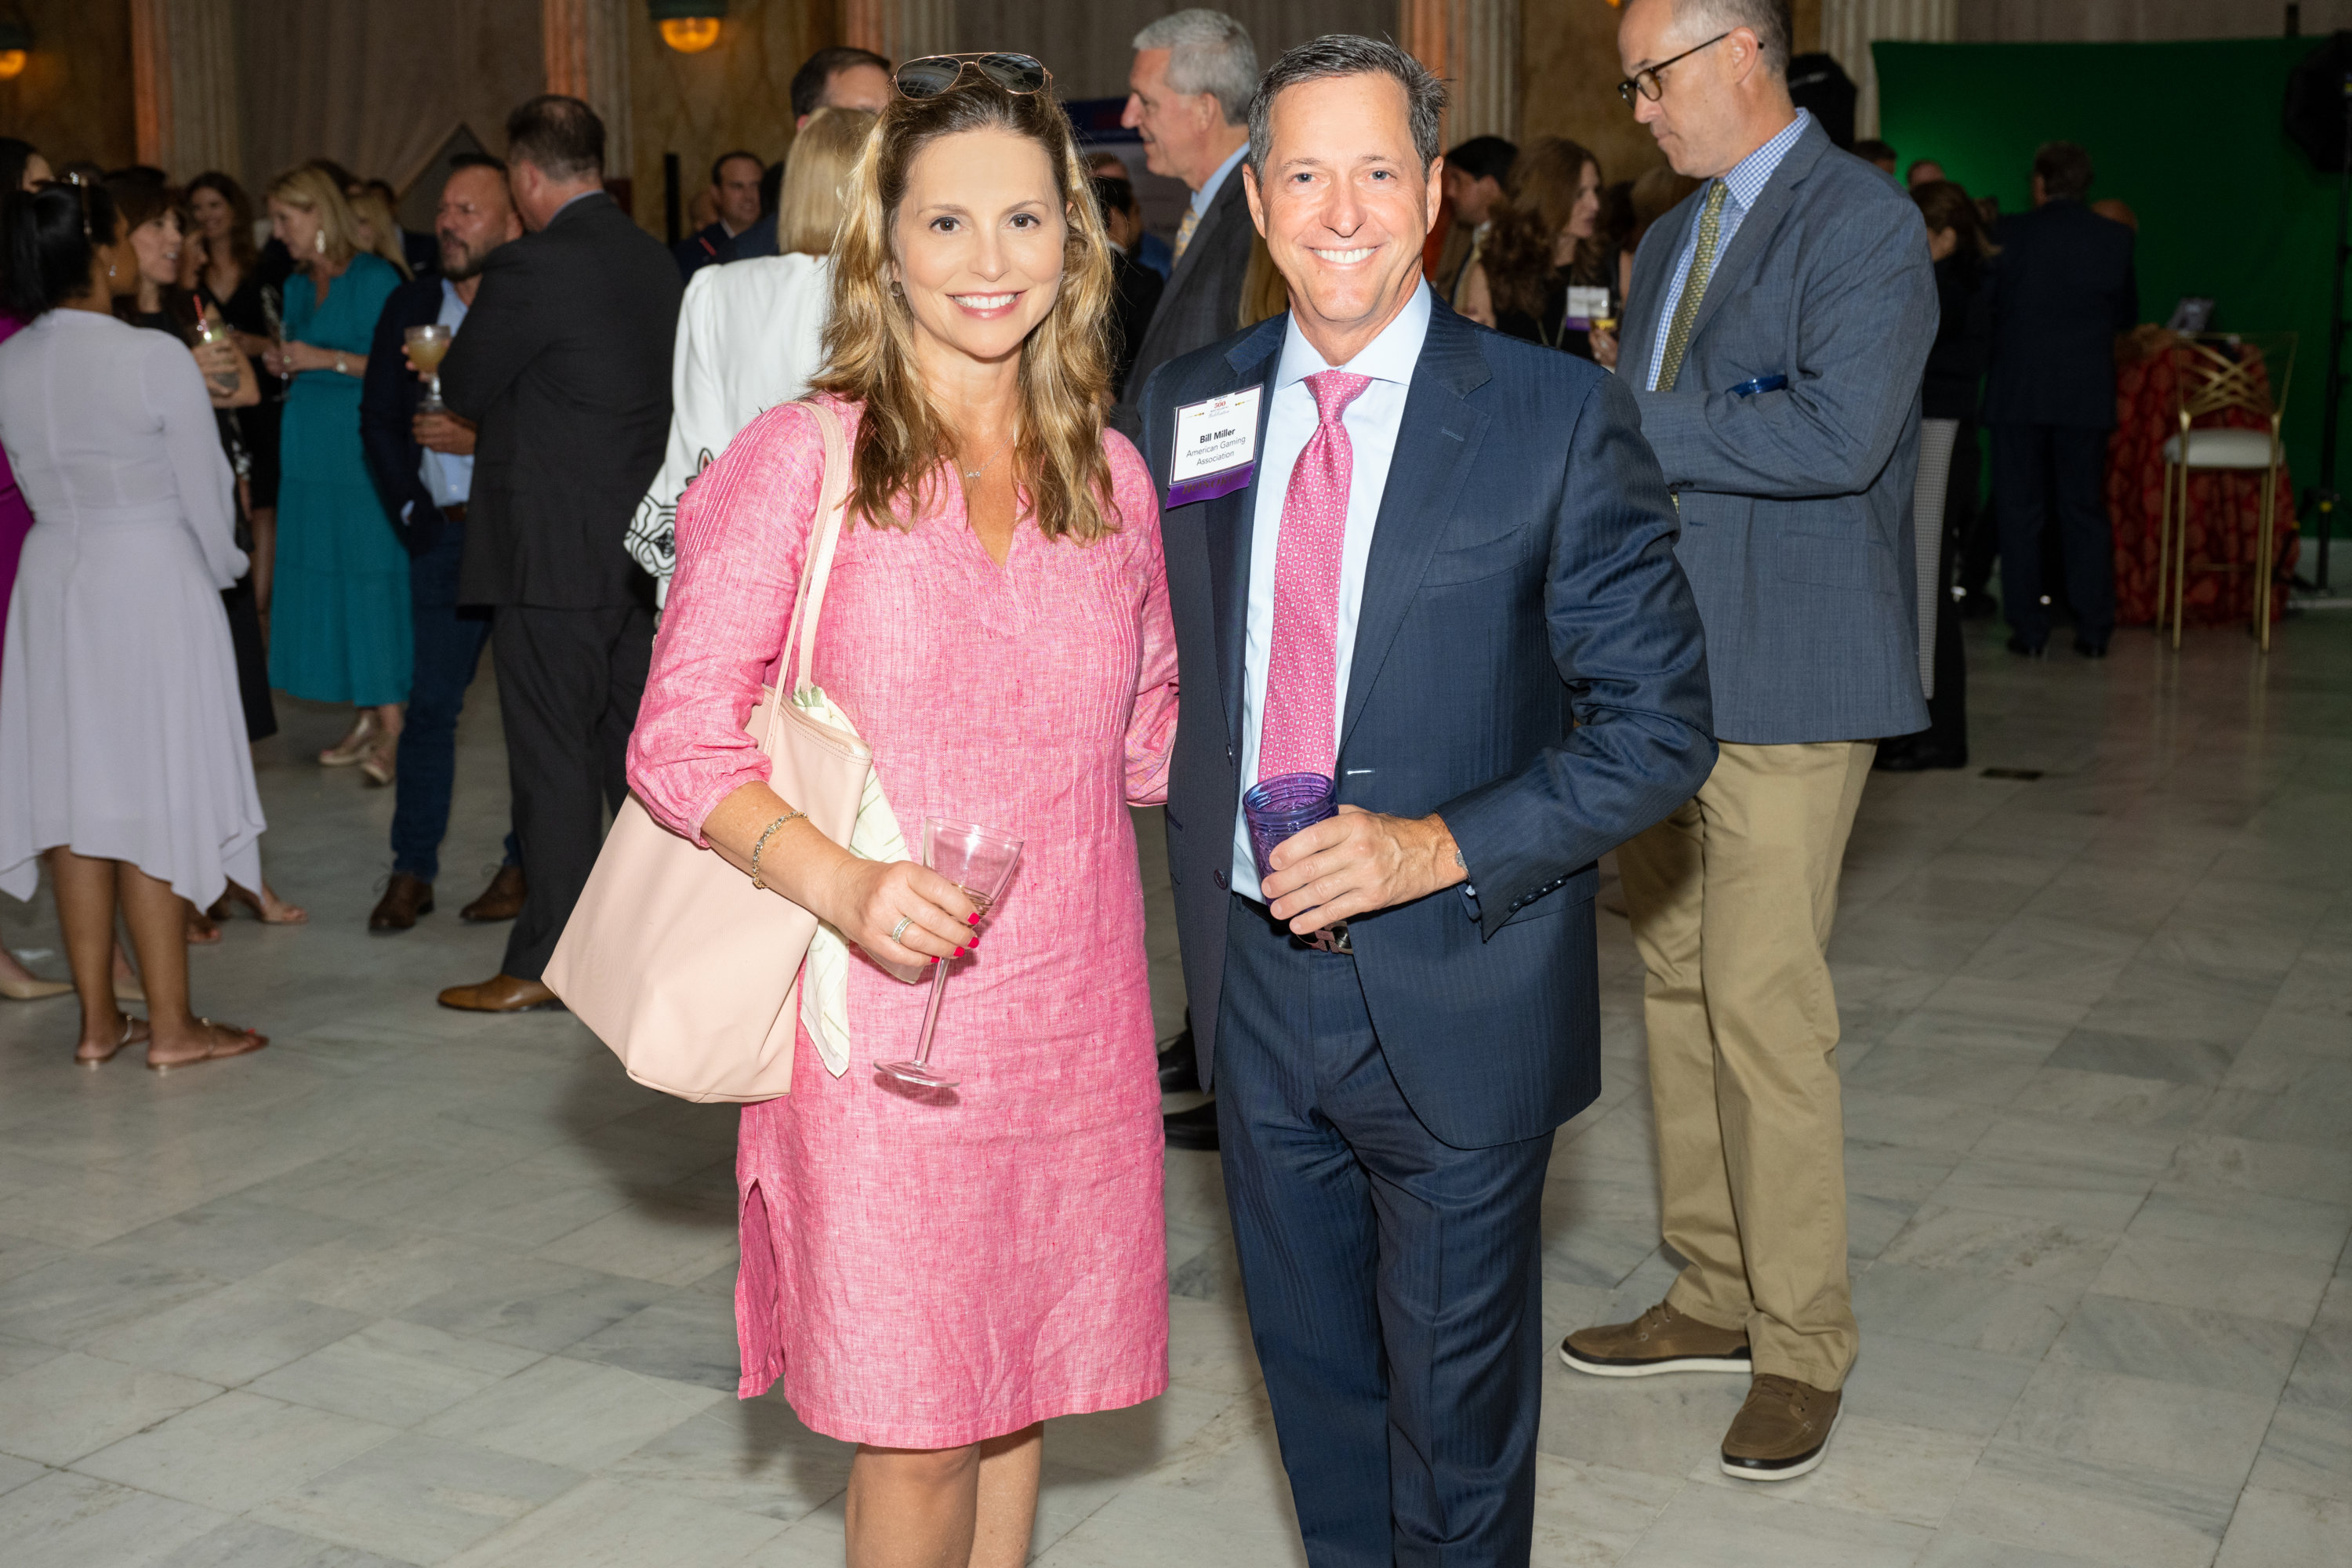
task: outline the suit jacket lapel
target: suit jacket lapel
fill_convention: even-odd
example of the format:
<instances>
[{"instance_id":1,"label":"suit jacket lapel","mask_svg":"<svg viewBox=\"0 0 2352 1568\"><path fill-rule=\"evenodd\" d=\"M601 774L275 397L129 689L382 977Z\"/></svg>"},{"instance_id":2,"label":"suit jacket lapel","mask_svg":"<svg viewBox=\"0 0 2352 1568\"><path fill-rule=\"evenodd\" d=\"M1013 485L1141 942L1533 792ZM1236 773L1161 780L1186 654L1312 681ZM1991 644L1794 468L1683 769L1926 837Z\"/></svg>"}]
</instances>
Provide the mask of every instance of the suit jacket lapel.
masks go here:
<instances>
[{"instance_id":1,"label":"suit jacket lapel","mask_svg":"<svg viewBox=\"0 0 2352 1568\"><path fill-rule=\"evenodd\" d=\"M1368 558L1339 736L1341 754L1415 595L1475 458L1489 417L1465 402L1466 395L1491 377L1472 329L1443 302L1436 303L1408 393Z\"/></svg>"},{"instance_id":2,"label":"suit jacket lapel","mask_svg":"<svg viewBox=\"0 0 2352 1568\"><path fill-rule=\"evenodd\" d=\"M1741 268L1768 244L1772 232L1792 204L1795 186L1808 174L1830 143L1817 120L1808 126L1777 167L1744 218L1729 247L1718 258L1691 327L1690 342L1693 346L1731 290L1730 284L1718 288L1717 282L1737 278Z\"/></svg>"},{"instance_id":3,"label":"suit jacket lapel","mask_svg":"<svg viewBox=\"0 0 2352 1568\"><path fill-rule=\"evenodd\" d=\"M1287 315L1275 319L1239 344L1228 360L1235 374L1225 391L1238 391L1257 384L1266 388L1260 401L1255 451L1258 464L1247 487L1203 503L1203 525L1210 574L1220 693L1230 741L1237 754L1241 745L1245 631L1253 531L1259 481L1263 479L1265 441L1273 399L1273 382L1286 333Z\"/></svg>"}]
</instances>

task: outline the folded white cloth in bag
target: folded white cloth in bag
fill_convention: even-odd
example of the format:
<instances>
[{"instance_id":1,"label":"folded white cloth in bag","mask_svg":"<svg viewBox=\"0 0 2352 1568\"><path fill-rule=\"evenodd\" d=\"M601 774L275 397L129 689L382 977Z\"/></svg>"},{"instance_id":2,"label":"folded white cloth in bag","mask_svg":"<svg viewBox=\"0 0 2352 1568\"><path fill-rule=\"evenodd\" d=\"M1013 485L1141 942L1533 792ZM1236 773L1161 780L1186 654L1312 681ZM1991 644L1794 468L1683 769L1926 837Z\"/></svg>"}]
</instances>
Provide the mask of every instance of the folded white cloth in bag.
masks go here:
<instances>
[{"instance_id":1,"label":"folded white cloth in bag","mask_svg":"<svg viewBox=\"0 0 2352 1568\"><path fill-rule=\"evenodd\" d=\"M848 941L832 925L820 921L804 962L801 992L801 1017L827 1070L837 1079L847 1071L851 1039L847 999L850 956ZM885 862L911 858L906 841L876 773L869 769L848 848L858 858ZM855 735L853 722L814 684L792 695L793 703L825 723ZM921 968L912 971L876 959L877 965L909 984L922 977Z\"/></svg>"}]
</instances>

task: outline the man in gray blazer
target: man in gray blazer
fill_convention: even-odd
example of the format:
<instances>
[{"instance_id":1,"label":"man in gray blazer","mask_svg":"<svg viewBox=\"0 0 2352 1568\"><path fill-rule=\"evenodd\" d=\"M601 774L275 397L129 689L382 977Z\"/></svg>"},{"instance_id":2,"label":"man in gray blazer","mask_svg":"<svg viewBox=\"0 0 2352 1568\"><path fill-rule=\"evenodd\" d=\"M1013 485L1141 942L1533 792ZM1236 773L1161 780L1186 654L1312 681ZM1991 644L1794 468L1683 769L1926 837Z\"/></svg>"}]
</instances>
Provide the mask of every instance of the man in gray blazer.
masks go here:
<instances>
[{"instance_id":1,"label":"man in gray blazer","mask_svg":"<svg viewBox=\"0 0 2352 1568\"><path fill-rule=\"evenodd\" d=\"M1927 723L1916 658L1912 514L1924 365L1938 317L1924 226L1906 196L1792 106L1786 83L1790 30L1785 0L1630 0L1620 26L1626 97L1678 172L1707 182L1651 230L1635 258L1619 366L1681 512L1678 551L1706 628L1718 762L1692 801L1618 851L1624 893L1647 971L1645 1008L1665 1241L1687 1264L1663 1300L1634 1322L1579 1331L1561 1348L1570 1366L1603 1376L1713 1370L1751 1374L1750 1393L1721 1446L1726 1472L1759 1481L1801 1476L1822 1460L1858 1343L1847 1275L1837 1010L1825 959L1842 858L1878 737L1910 732Z\"/></svg>"},{"instance_id":2,"label":"man in gray blazer","mask_svg":"<svg viewBox=\"0 0 2352 1568\"><path fill-rule=\"evenodd\" d=\"M1140 444L1139 401L1143 386L1159 365L1232 335L1240 329L1239 310L1255 235L1238 170L1247 146L1246 112L1260 73L1252 38L1241 23L1221 12L1196 8L1174 12L1136 34L1130 95L1121 124L1140 132L1150 172L1181 179L1193 194L1173 247L1175 260L1126 382L1126 393L1110 416L1112 426Z\"/></svg>"}]
</instances>

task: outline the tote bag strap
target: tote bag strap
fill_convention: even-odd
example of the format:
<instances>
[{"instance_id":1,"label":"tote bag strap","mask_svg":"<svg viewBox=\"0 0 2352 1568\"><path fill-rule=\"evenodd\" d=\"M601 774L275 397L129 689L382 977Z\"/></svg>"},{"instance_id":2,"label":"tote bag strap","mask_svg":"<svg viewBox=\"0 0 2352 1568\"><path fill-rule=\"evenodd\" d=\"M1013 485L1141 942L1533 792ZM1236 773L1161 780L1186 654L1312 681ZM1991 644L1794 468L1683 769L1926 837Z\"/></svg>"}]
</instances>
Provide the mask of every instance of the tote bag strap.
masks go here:
<instances>
[{"instance_id":1,"label":"tote bag strap","mask_svg":"<svg viewBox=\"0 0 2352 1568\"><path fill-rule=\"evenodd\" d=\"M813 536L796 590L794 608L787 627L783 662L789 663L797 644L797 666L789 683L780 667L772 700L780 709L789 692L797 692L812 684L814 641L839 535L850 479L849 458L840 418L830 406L811 399L802 405L813 415L824 441L824 466Z\"/></svg>"}]
</instances>

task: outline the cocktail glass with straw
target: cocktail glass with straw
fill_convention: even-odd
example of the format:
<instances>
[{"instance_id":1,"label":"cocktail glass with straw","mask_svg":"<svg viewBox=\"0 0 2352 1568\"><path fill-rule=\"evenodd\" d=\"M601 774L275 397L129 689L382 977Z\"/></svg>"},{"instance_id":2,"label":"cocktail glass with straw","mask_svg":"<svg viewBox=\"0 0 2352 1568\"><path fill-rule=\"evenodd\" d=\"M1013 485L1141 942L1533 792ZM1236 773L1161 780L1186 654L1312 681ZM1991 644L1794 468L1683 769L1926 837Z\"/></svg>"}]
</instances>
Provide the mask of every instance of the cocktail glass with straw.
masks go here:
<instances>
[{"instance_id":1,"label":"cocktail glass with straw","mask_svg":"<svg viewBox=\"0 0 2352 1568\"><path fill-rule=\"evenodd\" d=\"M981 825L926 817L924 824L924 864L956 884L983 919L1001 896L1019 859L1024 841ZM930 1066L929 1057L950 968L954 959L940 959L933 968L931 989L917 1047L911 1059L877 1064L878 1069L910 1086L925 1089L954 1088L961 1079Z\"/></svg>"}]
</instances>

